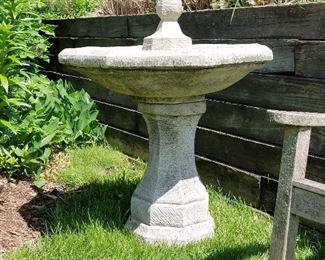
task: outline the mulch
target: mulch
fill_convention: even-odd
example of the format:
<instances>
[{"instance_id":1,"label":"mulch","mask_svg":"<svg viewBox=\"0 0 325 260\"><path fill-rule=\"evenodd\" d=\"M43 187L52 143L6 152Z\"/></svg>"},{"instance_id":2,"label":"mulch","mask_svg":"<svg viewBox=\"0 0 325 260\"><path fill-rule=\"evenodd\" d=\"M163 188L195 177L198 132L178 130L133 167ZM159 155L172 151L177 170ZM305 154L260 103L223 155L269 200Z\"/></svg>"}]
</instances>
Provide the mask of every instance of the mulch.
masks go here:
<instances>
[{"instance_id":1,"label":"mulch","mask_svg":"<svg viewBox=\"0 0 325 260\"><path fill-rule=\"evenodd\" d=\"M4 178L0 177L0 254L20 246L27 242L32 243L43 233L46 231L46 227L51 217L50 210L60 198L63 193L63 187L56 184L47 184L42 191L38 191L31 182L22 180L11 182Z\"/></svg>"},{"instance_id":2,"label":"mulch","mask_svg":"<svg viewBox=\"0 0 325 260\"><path fill-rule=\"evenodd\" d=\"M51 180L47 182L41 190L34 186L32 181L28 180L7 179L0 176L0 260L2 254L8 251L19 247L27 243L32 244L45 232L49 222L51 219L51 210L62 197L64 193L65 189L62 185L56 183ZM67 165L67 156L60 154L54 157L50 163L50 167L45 171L47 176L53 176L59 171Z\"/></svg>"}]
</instances>

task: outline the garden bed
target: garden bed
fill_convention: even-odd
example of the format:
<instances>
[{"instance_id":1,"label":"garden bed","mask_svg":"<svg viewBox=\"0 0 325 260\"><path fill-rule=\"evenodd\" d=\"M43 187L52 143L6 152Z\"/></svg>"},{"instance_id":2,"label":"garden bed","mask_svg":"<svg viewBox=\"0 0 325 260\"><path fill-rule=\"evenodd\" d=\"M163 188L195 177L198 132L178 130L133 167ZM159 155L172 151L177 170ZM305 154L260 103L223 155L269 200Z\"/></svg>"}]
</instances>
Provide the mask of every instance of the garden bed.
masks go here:
<instances>
[{"instance_id":1,"label":"garden bed","mask_svg":"<svg viewBox=\"0 0 325 260\"><path fill-rule=\"evenodd\" d=\"M18 247L27 242L32 244L41 234L46 232L46 225L49 220L50 216L48 213L51 208L53 208L63 190L62 186L58 184L48 184L43 188L42 192L38 192L30 181L23 180L17 181L19 180L8 181L7 179L0 177L0 228L0 254L4 252Z\"/></svg>"}]
</instances>

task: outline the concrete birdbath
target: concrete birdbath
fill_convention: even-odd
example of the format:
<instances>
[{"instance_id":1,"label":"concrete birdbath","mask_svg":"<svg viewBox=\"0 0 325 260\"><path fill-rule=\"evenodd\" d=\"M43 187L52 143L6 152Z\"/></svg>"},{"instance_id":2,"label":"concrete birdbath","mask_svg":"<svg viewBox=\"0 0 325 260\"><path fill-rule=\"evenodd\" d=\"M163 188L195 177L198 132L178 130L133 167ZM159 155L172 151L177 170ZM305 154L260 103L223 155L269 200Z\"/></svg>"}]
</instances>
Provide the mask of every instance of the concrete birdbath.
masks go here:
<instances>
[{"instance_id":1,"label":"concrete birdbath","mask_svg":"<svg viewBox=\"0 0 325 260\"><path fill-rule=\"evenodd\" d=\"M222 90L230 86L267 61L272 59L272 52L268 47L257 44L231 45L222 44L206 45L192 45L192 40L183 34L177 21L183 10L181 0L158 0L156 9L161 21L155 33L144 39L143 46L123 47L88 47L63 50L59 55L60 62L83 74L104 87L133 97L138 103L138 110L143 113L149 132L149 162L144 176L133 194L131 201L131 215L125 227L131 229L139 237L148 243L161 243L183 245L213 236L214 232L214 223L209 213L208 206L208 193L198 177L195 163L194 150L194 142L197 123L206 109L205 94Z\"/></svg>"}]
</instances>

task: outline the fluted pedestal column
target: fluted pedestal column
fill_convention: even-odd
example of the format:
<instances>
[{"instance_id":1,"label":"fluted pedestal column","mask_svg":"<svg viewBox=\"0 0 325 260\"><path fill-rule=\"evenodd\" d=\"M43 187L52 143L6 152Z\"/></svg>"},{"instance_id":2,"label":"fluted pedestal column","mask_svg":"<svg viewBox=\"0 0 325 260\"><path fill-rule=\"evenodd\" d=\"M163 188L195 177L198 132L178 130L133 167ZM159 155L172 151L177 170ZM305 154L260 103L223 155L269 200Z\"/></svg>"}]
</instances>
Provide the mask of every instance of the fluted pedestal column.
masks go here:
<instances>
[{"instance_id":1,"label":"fluted pedestal column","mask_svg":"<svg viewBox=\"0 0 325 260\"><path fill-rule=\"evenodd\" d=\"M158 242L182 245L201 240L214 235L214 224L208 210L208 193L198 177L195 163L194 150L194 142L197 123L207 107L205 101L196 101L187 103L175 104L154 104L140 103L138 109L142 112L148 127L150 142L150 155L148 165L144 177L137 187L131 199L131 216L125 227L134 231L136 235L147 242L152 243Z\"/></svg>"}]
</instances>

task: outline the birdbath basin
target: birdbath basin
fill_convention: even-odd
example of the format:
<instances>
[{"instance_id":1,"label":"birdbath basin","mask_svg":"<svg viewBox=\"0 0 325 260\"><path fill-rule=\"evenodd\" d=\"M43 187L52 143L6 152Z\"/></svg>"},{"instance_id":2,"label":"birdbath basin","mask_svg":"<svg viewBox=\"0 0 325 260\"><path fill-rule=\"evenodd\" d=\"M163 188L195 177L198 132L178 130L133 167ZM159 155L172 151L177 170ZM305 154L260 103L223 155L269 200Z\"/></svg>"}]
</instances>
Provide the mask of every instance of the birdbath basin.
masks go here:
<instances>
[{"instance_id":1,"label":"birdbath basin","mask_svg":"<svg viewBox=\"0 0 325 260\"><path fill-rule=\"evenodd\" d=\"M230 45L226 44L200 45L192 45L192 40L183 34L177 21L183 10L181 0L158 0L156 9L161 21L155 33L145 38L143 46L123 47L90 47L66 49L59 54L59 62L64 64L88 77L104 87L133 97L138 103L138 110L142 112L148 128L149 136L149 159L147 168L143 178L132 195L131 202L131 215L125 227L131 230L140 238L149 243L161 243L183 245L210 237L214 234L214 223L209 213L208 206L208 194L198 176L195 164L194 149L194 143L196 127L201 116L206 110L205 94L222 90L230 86L267 61L272 59L272 52L268 47L257 44L250 44Z\"/></svg>"}]
</instances>

